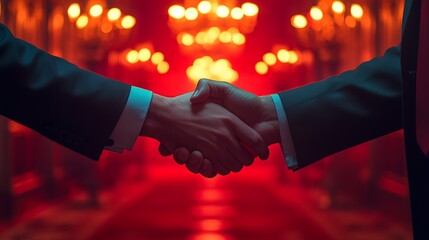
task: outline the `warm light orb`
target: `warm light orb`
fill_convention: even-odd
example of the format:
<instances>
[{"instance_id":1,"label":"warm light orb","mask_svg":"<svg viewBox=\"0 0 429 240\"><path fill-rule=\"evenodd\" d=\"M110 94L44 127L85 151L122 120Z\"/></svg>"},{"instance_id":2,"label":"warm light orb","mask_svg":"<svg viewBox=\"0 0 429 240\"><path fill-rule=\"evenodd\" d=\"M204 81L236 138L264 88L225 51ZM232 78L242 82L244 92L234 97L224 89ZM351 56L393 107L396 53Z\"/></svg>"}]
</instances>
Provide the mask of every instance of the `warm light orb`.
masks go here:
<instances>
[{"instance_id":1,"label":"warm light orb","mask_svg":"<svg viewBox=\"0 0 429 240\"><path fill-rule=\"evenodd\" d=\"M232 34L230 32L226 31L222 32L219 36L219 38L220 42L225 43L230 43L232 40Z\"/></svg>"},{"instance_id":2,"label":"warm light orb","mask_svg":"<svg viewBox=\"0 0 429 240\"><path fill-rule=\"evenodd\" d=\"M133 16L127 15L125 16L124 17L121 22L121 26L125 29L131 29L136 24L136 20Z\"/></svg>"},{"instance_id":3,"label":"warm light orb","mask_svg":"<svg viewBox=\"0 0 429 240\"><path fill-rule=\"evenodd\" d=\"M188 33L185 33L181 35L181 43L186 46L192 46L190 45L194 44L194 39L192 35Z\"/></svg>"},{"instance_id":4,"label":"warm light orb","mask_svg":"<svg viewBox=\"0 0 429 240\"><path fill-rule=\"evenodd\" d=\"M263 55L263 61L269 66L270 66L274 65L277 61L276 55L270 52Z\"/></svg>"},{"instance_id":5,"label":"warm light orb","mask_svg":"<svg viewBox=\"0 0 429 240\"><path fill-rule=\"evenodd\" d=\"M357 19L358 19L362 18L363 14L363 10L361 6L358 4L352 4L351 7L350 11L352 16Z\"/></svg>"},{"instance_id":6,"label":"warm light orb","mask_svg":"<svg viewBox=\"0 0 429 240\"><path fill-rule=\"evenodd\" d=\"M236 20L241 20L243 18L244 14L242 9L238 7L234 7L231 11L231 17Z\"/></svg>"},{"instance_id":7,"label":"warm light orb","mask_svg":"<svg viewBox=\"0 0 429 240\"><path fill-rule=\"evenodd\" d=\"M111 21L115 21L117 20L121 17L121 13L120 9L116 8L112 8L108 11L107 15L109 20Z\"/></svg>"},{"instance_id":8,"label":"warm light orb","mask_svg":"<svg viewBox=\"0 0 429 240\"><path fill-rule=\"evenodd\" d=\"M285 49L282 49L277 52L277 57L280 62L285 63L289 62L290 58L290 56L289 52Z\"/></svg>"},{"instance_id":9,"label":"warm light orb","mask_svg":"<svg viewBox=\"0 0 429 240\"><path fill-rule=\"evenodd\" d=\"M247 2L242 4L242 8L244 15L251 17L252 16L256 16L258 14L259 10L258 6L256 4Z\"/></svg>"},{"instance_id":10,"label":"warm light orb","mask_svg":"<svg viewBox=\"0 0 429 240\"><path fill-rule=\"evenodd\" d=\"M127 62L130 62L128 63L134 64L138 62L139 60L138 56L139 54L136 50L132 50L127 53L126 58Z\"/></svg>"},{"instance_id":11,"label":"warm light orb","mask_svg":"<svg viewBox=\"0 0 429 240\"><path fill-rule=\"evenodd\" d=\"M157 66L157 69L158 73L163 74L167 73L169 71L170 67L168 63L164 61L160 62Z\"/></svg>"},{"instance_id":12,"label":"warm light orb","mask_svg":"<svg viewBox=\"0 0 429 240\"><path fill-rule=\"evenodd\" d=\"M298 62L299 58L297 53L294 51L289 51L290 57L289 62L290 64L294 64Z\"/></svg>"},{"instance_id":13,"label":"warm light orb","mask_svg":"<svg viewBox=\"0 0 429 240\"><path fill-rule=\"evenodd\" d=\"M299 29L304 28L306 27L308 23L306 18L304 17L306 16L300 15L294 15L291 20L291 22L294 27Z\"/></svg>"},{"instance_id":14,"label":"warm light orb","mask_svg":"<svg viewBox=\"0 0 429 240\"><path fill-rule=\"evenodd\" d=\"M67 11L68 15L71 19L75 19L79 17L81 12L80 5L77 3L72 3L69 7Z\"/></svg>"},{"instance_id":15,"label":"warm light orb","mask_svg":"<svg viewBox=\"0 0 429 240\"><path fill-rule=\"evenodd\" d=\"M207 31L206 32L205 37L205 41L208 43L213 44L219 37L220 33L220 29L217 27L212 27Z\"/></svg>"},{"instance_id":16,"label":"warm light orb","mask_svg":"<svg viewBox=\"0 0 429 240\"><path fill-rule=\"evenodd\" d=\"M191 7L185 10L185 18L188 20L194 20L198 18L198 12L196 8L192 7Z\"/></svg>"},{"instance_id":17,"label":"warm light orb","mask_svg":"<svg viewBox=\"0 0 429 240\"><path fill-rule=\"evenodd\" d=\"M268 71L268 67L266 63L261 61L257 63L256 62L255 68L256 72L261 75L265 75Z\"/></svg>"},{"instance_id":18,"label":"warm light orb","mask_svg":"<svg viewBox=\"0 0 429 240\"><path fill-rule=\"evenodd\" d=\"M339 1L334 1L332 4L332 9L335 13L340 14L344 12L345 10L345 4L343 2Z\"/></svg>"},{"instance_id":19,"label":"warm light orb","mask_svg":"<svg viewBox=\"0 0 429 240\"><path fill-rule=\"evenodd\" d=\"M102 5L96 4L92 6L89 11L90 16L95 17L99 17L103 12L103 7L101 6Z\"/></svg>"},{"instance_id":20,"label":"warm light orb","mask_svg":"<svg viewBox=\"0 0 429 240\"><path fill-rule=\"evenodd\" d=\"M225 18L228 17L230 11L228 7L224 5L220 5L216 10L216 12L217 16L221 18Z\"/></svg>"},{"instance_id":21,"label":"warm light orb","mask_svg":"<svg viewBox=\"0 0 429 240\"><path fill-rule=\"evenodd\" d=\"M245 44L246 40L245 36L243 34L239 33L235 33L232 37L232 42L237 45L241 45Z\"/></svg>"},{"instance_id":22,"label":"warm light orb","mask_svg":"<svg viewBox=\"0 0 429 240\"><path fill-rule=\"evenodd\" d=\"M177 5L172 5L168 10L169 16L173 17L171 18L179 19L183 18L185 15L185 10L183 6Z\"/></svg>"},{"instance_id":23,"label":"warm light orb","mask_svg":"<svg viewBox=\"0 0 429 240\"><path fill-rule=\"evenodd\" d=\"M151 62L156 65L164 61L164 55L160 52L156 52L152 55L151 60Z\"/></svg>"},{"instance_id":24,"label":"warm light orb","mask_svg":"<svg viewBox=\"0 0 429 240\"><path fill-rule=\"evenodd\" d=\"M317 6L313 6L310 11L310 14L311 18L317 21L322 19L323 18L323 14L322 10L318 7Z\"/></svg>"},{"instance_id":25,"label":"warm light orb","mask_svg":"<svg viewBox=\"0 0 429 240\"><path fill-rule=\"evenodd\" d=\"M78 29L82 29L86 27L88 24L89 20L87 15L84 14L82 15L78 18L76 22L76 26Z\"/></svg>"},{"instance_id":26,"label":"warm light orb","mask_svg":"<svg viewBox=\"0 0 429 240\"><path fill-rule=\"evenodd\" d=\"M147 62L151 57L151 51L147 48L143 48L139 50L138 55L138 59L142 62Z\"/></svg>"},{"instance_id":27,"label":"warm light orb","mask_svg":"<svg viewBox=\"0 0 429 240\"><path fill-rule=\"evenodd\" d=\"M195 59L192 66L188 67L186 71L188 78L197 83L199 79L204 78L209 78L227 82L231 83L237 80L239 76L237 72L231 67L231 63L226 59L220 59L216 61L212 59L212 58L208 56L203 56L205 57Z\"/></svg>"},{"instance_id":28,"label":"warm light orb","mask_svg":"<svg viewBox=\"0 0 429 240\"><path fill-rule=\"evenodd\" d=\"M208 1L201 1L198 5L198 11L203 14L206 14L210 12L212 8L212 4Z\"/></svg>"}]
</instances>

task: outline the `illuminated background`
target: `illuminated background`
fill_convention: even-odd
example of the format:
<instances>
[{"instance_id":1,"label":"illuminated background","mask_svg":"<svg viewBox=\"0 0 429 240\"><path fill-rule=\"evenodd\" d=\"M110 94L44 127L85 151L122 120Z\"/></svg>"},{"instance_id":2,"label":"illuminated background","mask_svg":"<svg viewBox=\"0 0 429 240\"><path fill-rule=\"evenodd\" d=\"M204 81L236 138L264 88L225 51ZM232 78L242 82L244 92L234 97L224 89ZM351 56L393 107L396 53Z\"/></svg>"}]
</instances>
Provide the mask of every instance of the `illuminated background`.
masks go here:
<instances>
[{"instance_id":1,"label":"illuminated background","mask_svg":"<svg viewBox=\"0 0 429 240\"><path fill-rule=\"evenodd\" d=\"M123 154L104 152L98 164L69 151L14 122L0 118L0 239L202 239L206 240L249 239L412 239L402 133L398 132L337 154L294 173L287 170L278 145L272 146L270 158L266 161L259 160L239 173L208 180L188 172L184 166L177 166L171 158L161 157L157 151L158 143L150 139L139 139L133 151ZM226 81L259 95L271 94L315 81L354 67L359 63L381 54L387 47L399 43L403 1L383 0L330 1L264 0L242 1L238 0L122 1L0 0L0 21L8 26L17 37L24 39L47 51L100 74L168 96L173 96L194 90L198 78L205 77Z\"/></svg>"}]
</instances>

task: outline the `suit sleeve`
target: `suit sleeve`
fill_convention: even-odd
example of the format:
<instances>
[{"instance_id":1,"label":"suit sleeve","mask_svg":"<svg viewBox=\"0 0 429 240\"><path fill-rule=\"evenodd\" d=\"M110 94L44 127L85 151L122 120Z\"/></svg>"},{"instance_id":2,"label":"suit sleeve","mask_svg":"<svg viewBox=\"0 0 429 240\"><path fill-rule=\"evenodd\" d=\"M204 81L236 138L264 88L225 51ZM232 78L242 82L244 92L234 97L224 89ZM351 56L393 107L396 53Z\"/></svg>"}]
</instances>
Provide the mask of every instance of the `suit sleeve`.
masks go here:
<instances>
[{"instance_id":1,"label":"suit sleeve","mask_svg":"<svg viewBox=\"0 0 429 240\"><path fill-rule=\"evenodd\" d=\"M294 145L299 168L304 167L324 157L402 128L402 78L400 64L400 47L390 49L382 56L362 64L355 69L321 81L291 90L279 93L288 121L291 135Z\"/></svg>"},{"instance_id":2,"label":"suit sleeve","mask_svg":"<svg viewBox=\"0 0 429 240\"><path fill-rule=\"evenodd\" d=\"M98 75L92 72L84 70L62 59L52 56L28 43L14 37L4 25L0 24L0 114L29 127L64 146L93 159L98 159L104 147L108 144L109 138L125 106L130 90L130 86Z\"/></svg>"}]
</instances>

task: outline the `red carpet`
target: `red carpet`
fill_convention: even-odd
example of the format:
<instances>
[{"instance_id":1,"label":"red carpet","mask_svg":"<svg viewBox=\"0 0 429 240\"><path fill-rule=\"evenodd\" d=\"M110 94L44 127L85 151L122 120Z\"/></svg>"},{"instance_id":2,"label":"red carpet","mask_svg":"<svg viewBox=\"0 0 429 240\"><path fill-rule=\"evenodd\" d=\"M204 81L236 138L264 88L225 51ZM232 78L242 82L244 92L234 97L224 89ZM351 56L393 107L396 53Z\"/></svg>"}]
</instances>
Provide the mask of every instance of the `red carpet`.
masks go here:
<instances>
[{"instance_id":1,"label":"red carpet","mask_svg":"<svg viewBox=\"0 0 429 240\"><path fill-rule=\"evenodd\" d=\"M319 240L330 239L322 229L308 219L302 217L293 206L286 205L261 183L257 184L242 183L238 181L209 181L185 181L173 184L168 182L162 183L155 183L154 189L136 201L120 210L89 239L96 240L116 240L120 239L129 240L139 239L154 240L244 240L278 240L282 239L295 240Z\"/></svg>"}]
</instances>

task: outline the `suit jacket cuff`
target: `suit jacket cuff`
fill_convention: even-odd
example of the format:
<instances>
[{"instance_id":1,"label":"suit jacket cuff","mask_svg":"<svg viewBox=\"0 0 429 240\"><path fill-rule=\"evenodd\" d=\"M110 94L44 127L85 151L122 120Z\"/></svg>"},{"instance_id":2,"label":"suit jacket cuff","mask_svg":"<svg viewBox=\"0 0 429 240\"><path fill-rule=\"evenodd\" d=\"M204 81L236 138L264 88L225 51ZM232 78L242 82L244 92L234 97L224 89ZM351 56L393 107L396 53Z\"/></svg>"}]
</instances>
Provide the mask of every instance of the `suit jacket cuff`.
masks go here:
<instances>
[{"instance_id":1,"label":"suit jacket cuff","mask_svg":"<svg viewBox=\"0 0 429 240\"><path fill-rule=\"evenodd\" d=\"M288 168L294 170L298 168L298 164L297 160L294 146L289 127L285 110L278 94L273 94L271 96L274 103L279 123L279 127L281 140L280 145Z\"/></svg>"},{"instance_id":2,"label":"suit jacket cuff","mask_svg":"<svg viewBox=\"0 0 429 240\"><path fill-rule=\"evenodd\" d=\"M136 87L132 87L125 107L111 135L111 139L113 140L113 145L104 147L108 150L122 153L125 149L132 150L133 146L139 135L144 122L151 102L152 96L152 92L147 90Z\"/></svg>"}]
</instances>

